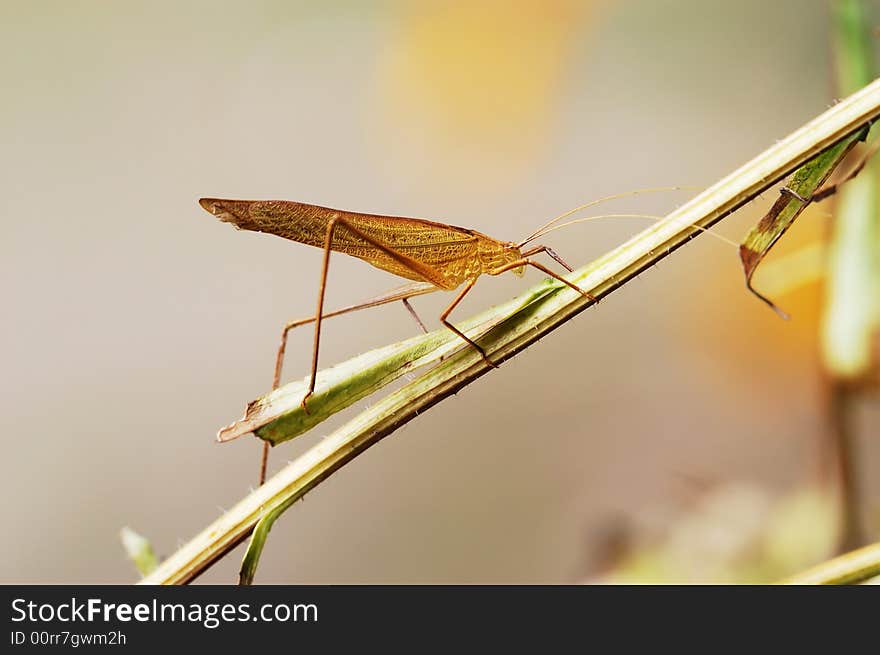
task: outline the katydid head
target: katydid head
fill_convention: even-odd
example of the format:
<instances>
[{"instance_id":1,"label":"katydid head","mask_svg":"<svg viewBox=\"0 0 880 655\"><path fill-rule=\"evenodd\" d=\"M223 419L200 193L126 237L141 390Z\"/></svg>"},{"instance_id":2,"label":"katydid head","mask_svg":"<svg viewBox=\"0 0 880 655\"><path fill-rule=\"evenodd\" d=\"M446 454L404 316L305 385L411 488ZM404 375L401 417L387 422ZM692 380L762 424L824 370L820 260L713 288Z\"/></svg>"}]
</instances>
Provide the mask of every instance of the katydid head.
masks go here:
<instances>
[{"instance_id":1,"label":"katydid head","mask_svg":"<svg viewBox=\"0 0 880 655\"><path fill-rule=\"evenodd\" d=\"M250 207L253 203L249 201L244 201L213 198L200 198L199 203L204 209L218 218L223 222L232 223L237 229L248 229L252 230L256 229L254 222L250 219Z\"/></svg>"}]
</instances>

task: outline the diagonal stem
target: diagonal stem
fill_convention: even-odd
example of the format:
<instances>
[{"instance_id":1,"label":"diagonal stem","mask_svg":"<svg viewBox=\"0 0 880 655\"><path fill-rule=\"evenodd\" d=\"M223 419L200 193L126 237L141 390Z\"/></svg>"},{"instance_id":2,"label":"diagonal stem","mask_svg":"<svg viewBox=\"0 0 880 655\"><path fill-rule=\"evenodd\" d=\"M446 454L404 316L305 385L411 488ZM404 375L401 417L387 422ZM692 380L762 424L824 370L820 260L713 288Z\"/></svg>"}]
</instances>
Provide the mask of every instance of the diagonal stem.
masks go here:
<instances>
[{"instance_id":1,"label":"diagonal stem","mask_svg":"<svg viewBox=\"0 0 880 655\"><path fill-rule=\"evenodd\" d=\"M849 552L817 565L810 569L793 576L783 581L784 584L805 585L836 585L864 583L880 575L880 543L875 543L856 550Z\"/></svg>"}]
</instances>

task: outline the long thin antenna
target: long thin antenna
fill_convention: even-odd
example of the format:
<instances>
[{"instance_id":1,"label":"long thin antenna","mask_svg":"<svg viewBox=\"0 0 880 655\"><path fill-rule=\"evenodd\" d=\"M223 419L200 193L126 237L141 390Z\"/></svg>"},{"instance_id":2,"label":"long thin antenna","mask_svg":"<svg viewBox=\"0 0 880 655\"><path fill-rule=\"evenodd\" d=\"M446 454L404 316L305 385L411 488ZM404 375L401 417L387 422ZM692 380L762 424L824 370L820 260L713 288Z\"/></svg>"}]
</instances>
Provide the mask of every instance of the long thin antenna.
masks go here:
<instances>
[{"instance_id":1,"label":"long thin antenna","mask_svg":"<svg viewBox=\"0 0 880 655\"><path fill-rule=\"evenodd\" d=\"M597 220L611 218L642 218L657 221L663 220L665 217L651 214L631 213L625 213L621 214L606 214L580 218L557 225L538 233L529 239L532 240L538 238L556 230L572 225ZM708 228L697 225L691 225L692 228L706 233L738 249L740 245L732 240ZM526 243L525 241L520 247Z\"/></svg>"},{"instance_id":2,"label":"long thin antenna","mask_svg":"<svg viewBox=\"0 0 880 655\"><path fill-rule=\"evenodd\" d=\"M637 195L649 193L667 192L681 190L698 190L702 187L690 186L669 186L665 187L657 187L640 189L611 195L600 198L581 205L565 212L549 221L538 228L528 237L518 244L519 248L523 246L541 235L545 229L566 218L578 212L600 204L614 200Z\"/></svg>"}]
</instances>

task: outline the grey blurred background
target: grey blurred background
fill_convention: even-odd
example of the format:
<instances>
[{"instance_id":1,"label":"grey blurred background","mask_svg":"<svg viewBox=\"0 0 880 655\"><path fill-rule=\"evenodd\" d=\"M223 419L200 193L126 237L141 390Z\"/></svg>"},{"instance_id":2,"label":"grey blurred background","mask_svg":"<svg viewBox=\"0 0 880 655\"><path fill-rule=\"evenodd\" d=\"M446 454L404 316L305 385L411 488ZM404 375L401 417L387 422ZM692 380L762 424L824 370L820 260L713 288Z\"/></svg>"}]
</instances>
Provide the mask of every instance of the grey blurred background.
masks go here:
<instances>
[{"instance_id":1,"label":"grey blurred background","mask_svg":"<svg viewBox=\"0 0 880 655\"><path fill-rule=\"evenodd\" d=\"M348 209L437 219L514 241L561 211L606 194L653 186L710 184L826 108L833 99L828 53L828 10L824 0L434 3L436 2L5 2L0 5L0 169L3 230L0 242L4 319L0 324L3 543L0 547L0 581L126 583L138 578L118 543L118 529L127 524L148 536L161 554L168 554L248 492L256 480L260 444L250 437L223 446L213 442L214 433L269 388L278 333L283 322L313 310L321 251L221 224L197 206L199 196L292 199ZM711 485L741 483L773 498L814 482L822 472L823 392L815 350L819 289L808 286L779 299L795 318L786 324L745 292L735 248L702 237L534 347L428 412L333 476L275 524L258 576L258 582L571 582L595 576L620 525L683 503ZM401 307L392 305L326 323L322 351L324 365L410 335L414 327ZM646 225L624 220L584 224L546 239L570 262L584 264ZM400 281L353 258L334 257L327 302L335 306L363 299ZM481 281L458 314L459 318L505 300L541 278L536 272ZM308 435L272 451L273 471L370 403L369 398ZM688 198L686 192L618 200L613 210L663 213ZM738 240L772 200L771 194L720 224L718 231ZM306 374L312 333L303 329L290 340L287 379ZM241 548L199 579L204 582L233 582ZM432 327L449 296L413 301ZM806 241L823 227L807 221L793 229L787 244Z\"/></svg>"}]
</instances>

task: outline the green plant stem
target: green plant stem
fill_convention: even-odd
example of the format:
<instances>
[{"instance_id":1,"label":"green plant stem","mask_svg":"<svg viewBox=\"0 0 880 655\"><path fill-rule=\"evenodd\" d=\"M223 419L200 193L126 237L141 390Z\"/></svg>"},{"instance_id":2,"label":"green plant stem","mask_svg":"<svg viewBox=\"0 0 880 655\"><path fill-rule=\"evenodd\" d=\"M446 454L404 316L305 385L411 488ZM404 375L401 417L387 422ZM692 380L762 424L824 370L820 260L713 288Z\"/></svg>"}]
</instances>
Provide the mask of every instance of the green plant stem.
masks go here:
<instances>
[{"instance_id":1,"label":"green plant stem","mask_svg":"<svg viewBox=\"0 0 880 655\"><path fill-rule=\"evenodd\" d=\"M840 484L842 534L841 550L850 550L868 541L863 509L864 505L859 436L857 432L856 409L860 392L859 381L865 377L873 365L872 343L880 321L880 225L878 221L878 161L873 157L865 165L858 177L842 187L836 201L825 275L825 304L820 328L822 360L830 389L829 422ZM870 21L863 0L838 0L833 4L834 46L838 92L843 95L861 87L873 78L874 58ZM871 140L876 143L876 129Z\"/></svg>"},{"instance_id":2,"label":"green plant stem","mask_svg":"<svg viewBox=\"0 0 880 655\"><path fill-rule=\"evenodd\" d=\"M837 552L849 551L868 541L861 510L862 498L859 487L860 480L857 474L858 459L856 455L858 440L855 431L855 407L857 399L855 390L849 385L838 380L832 379L829 388L828 413L829 428L834 452L833 457L829 457L834 463L839 483L841 533Z\"/></svg>"},{"instance_id":3,"label":"green plant stem","mask_svg":"<svg viewBox=\"0 0 880 655\"><path fill-rule=\"evenodd\" d=\"M818 585L855 584L866 582L880 574L880 543L875 543L847 553L822 563L806 571L786 579L783 584Z\"/></svg>"},{"instance_id":4,"label":"green plant stem","mask_svg":"<svg viewBox=\"0 0 880 655\"><path fill-rule=\"evenodd\" d=\"M319 442L212 523L141 581L145 583L175 584L189 582L244 539L264 515L291 504L353 458L429 408L491 370L472 349L464 349L380 401ZM697 227L709 227L747 202L829 146L857 130L880 115L880 79L831 108L667 216L602 257L569 275L568 279L601 299L699 234ZM559 282L546 283L554 289L491 330L481 342L500 362L523 350L588 307L592 302Z\"/></svg>"}]
</instances>

